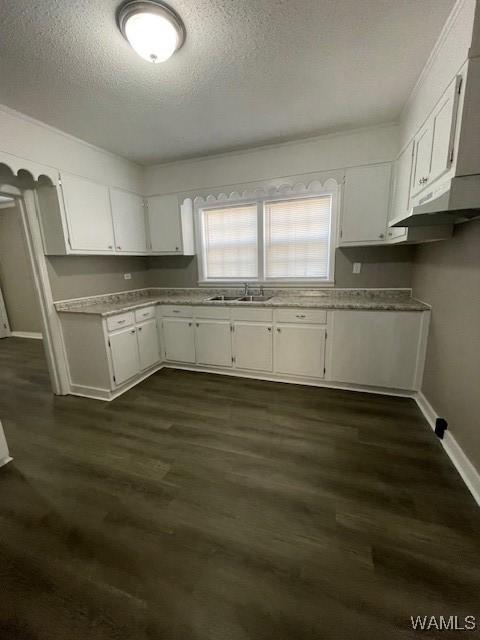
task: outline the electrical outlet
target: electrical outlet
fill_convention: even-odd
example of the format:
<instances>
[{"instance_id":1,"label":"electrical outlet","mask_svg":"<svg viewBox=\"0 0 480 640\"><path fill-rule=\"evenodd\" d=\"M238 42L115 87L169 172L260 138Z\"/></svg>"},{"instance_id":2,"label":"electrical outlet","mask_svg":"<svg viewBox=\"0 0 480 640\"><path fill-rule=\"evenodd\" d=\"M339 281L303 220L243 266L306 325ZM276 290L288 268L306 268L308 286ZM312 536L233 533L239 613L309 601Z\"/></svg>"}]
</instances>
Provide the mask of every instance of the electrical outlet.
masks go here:
<instances>
[{"instance_id":1,"label":"electrical outlet","mask_svg":"<svg viewBox=\"0 0 480 640\"><path fill-rule=\"evenodd\" d=\"M361 270L362 263L356 262L354 263L353 264L353 272L354 274L358 274L362 271Z\"/></svg>"},{"instance_id":2,"label":"electrical outlet","mask_svg":"<svg viewBox=\"0 0 480 640\"><path fill-rule=\"evenodd\" d=\"M126 280L130 280L132 277L131 273L125 273L124 275L124 279Z\"/></svg>"}]
</instances>

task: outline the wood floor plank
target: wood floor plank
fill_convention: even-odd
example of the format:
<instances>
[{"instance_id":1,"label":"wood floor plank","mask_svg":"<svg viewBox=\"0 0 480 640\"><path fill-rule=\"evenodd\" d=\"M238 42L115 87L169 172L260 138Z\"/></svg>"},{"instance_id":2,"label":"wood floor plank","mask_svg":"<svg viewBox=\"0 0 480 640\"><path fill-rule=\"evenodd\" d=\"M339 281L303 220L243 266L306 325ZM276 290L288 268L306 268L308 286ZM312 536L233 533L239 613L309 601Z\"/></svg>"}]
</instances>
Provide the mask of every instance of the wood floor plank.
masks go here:
<instances>
[{"instance_id":1,"label":"wood floor plank","mask_svg":"<svg viewBox=\"0 0 480 640\"><path fill-rule=\"evenodd\" d=\"M111 403L51 395L41 341L8 338L0 341L0 414L15 462L0 471L0 640L337 640L406 639L419 637L409 624L411 615L476 615L480 624L480 514L473 500L412 400L408 399L164 369ZM445 631L441 638L458 637L458 632ZM477 637L464 631L460 637Z\"/></svg>"}]
</instances>

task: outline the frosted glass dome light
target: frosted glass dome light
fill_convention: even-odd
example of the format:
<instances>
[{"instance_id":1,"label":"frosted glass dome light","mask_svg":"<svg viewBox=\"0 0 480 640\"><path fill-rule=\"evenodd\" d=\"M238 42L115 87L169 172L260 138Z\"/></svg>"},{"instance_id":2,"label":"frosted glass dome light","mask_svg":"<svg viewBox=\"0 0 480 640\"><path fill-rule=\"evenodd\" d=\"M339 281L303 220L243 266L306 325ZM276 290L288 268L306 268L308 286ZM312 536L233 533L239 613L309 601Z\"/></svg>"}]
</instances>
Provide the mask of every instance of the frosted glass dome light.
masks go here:
<instances>
[{"instance_id":1,"label":"frosted glass dome light","mask_svg":"<svg viewBox=\"0 0 480 640\"><path fill-rule=\"evenodd\" d=\"M140 57L152 63L164 62L172 56L175 51L181 47L185 39L185 28L179 16L167 5L156 0L131 0L120 7L118 14L118 25L122 33L132 47Z\"/></svg>"}]
</instances>

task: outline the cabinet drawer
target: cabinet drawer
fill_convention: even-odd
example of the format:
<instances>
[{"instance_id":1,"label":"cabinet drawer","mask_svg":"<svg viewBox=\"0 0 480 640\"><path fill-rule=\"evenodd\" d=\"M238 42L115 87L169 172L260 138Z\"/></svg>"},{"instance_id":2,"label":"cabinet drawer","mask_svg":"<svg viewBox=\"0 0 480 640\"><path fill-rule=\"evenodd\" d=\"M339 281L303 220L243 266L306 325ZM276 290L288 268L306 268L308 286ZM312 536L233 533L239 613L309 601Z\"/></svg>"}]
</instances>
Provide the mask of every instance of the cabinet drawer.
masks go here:
<instances>
[{"instance_id":1,"label":"cabinet drawer","mask_svg":"<svg viewBox=\"0 0 480 640\"><path fill-rule=\"evenodd\" d=\"M272 322L273 310L270 308L234 308L232 311L232 319L240 321L267 322Z\"/></svg>"},{"instance_id":2,"label":"cabinet drawer","mask_svg":"<svg viewBox=\"0 0 480 640\"><path fill-rule=\"evenodd\" d=\"M155 317L155 308L153 305L152 307L137 309L135 312L135 318L136 322L139 322L150 319Z\"/></svg>"},{"instance_id":3,"label":"cabinet drawer","mask_svg":"<svg viewBox=\"0 0 480 640\"><path fill-rule=\"evenodd\" d=\"M193 317L193 308L190 306L184 306L164 305L161 309L163 317L176 317L189 318Z\"/></svg>"},{"instance_id":4,"label":"cabinet drawer","mask_svg":"<svg viewBox=\"0 0 480 640\"><path fill-rule=\"evenodd\" d=\"M110 317L107 318L107 326L109 331L112 331L134 324L135 317L134 312L128 312L121 314Z\"/></svg>"},{"instance_id":5,"label":"cabinet drawer","mask_svg":"<svg viewBox=\"0 0 480 640\"><path fill-rule=\"evenodd\" d=\"M327 314L326 310L316 309L296 309L292 308L290 309L278 309L274 311L274 318L275 322L279 322L319 324L326 324L327 320Z\"/></svg>"},{"instance_id":6,"label":"cabinet drawer","mask_svg":"<svg viewBox=\"0 0 480 640\"><path fill-rule=\"evenodd\" d=\"M230 313L231 313L229 308L217 306L213 307L203 306L205 307L195 307L194 312L195 318L204 319L221 319L230 320Z\"/></svg>"}]
</instances>

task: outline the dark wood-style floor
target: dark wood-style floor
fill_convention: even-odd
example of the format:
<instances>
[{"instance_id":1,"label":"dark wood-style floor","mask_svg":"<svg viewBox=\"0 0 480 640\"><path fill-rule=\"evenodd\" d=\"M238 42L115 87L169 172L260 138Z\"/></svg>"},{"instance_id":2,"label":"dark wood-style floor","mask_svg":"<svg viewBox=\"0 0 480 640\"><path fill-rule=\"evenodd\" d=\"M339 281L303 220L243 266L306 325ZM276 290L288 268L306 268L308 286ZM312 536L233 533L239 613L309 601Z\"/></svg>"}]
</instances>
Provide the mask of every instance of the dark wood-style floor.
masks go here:
<instances>
[{"instance_id":1,"label":"dark wood-style floor","mask_svg":"<svg viewBox=\"0 0 480 640\"><path fill-rule=\"evenodd\" d=\"M412 400L169 370L159 372L112 403L51 395L40 341L9 339L0 341L0 414L15 462L0 470L0 638L28 640L300 640L309 639L376 640L418 637L410 628L410 615L480 615L480 517L476 505ZM469 633L431 632L424 637L469 637Z\"/></svg>"}]
</instances>

